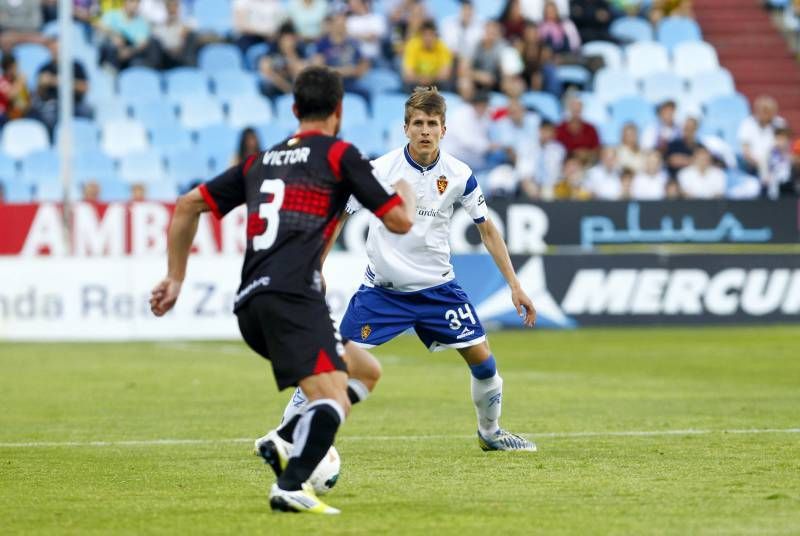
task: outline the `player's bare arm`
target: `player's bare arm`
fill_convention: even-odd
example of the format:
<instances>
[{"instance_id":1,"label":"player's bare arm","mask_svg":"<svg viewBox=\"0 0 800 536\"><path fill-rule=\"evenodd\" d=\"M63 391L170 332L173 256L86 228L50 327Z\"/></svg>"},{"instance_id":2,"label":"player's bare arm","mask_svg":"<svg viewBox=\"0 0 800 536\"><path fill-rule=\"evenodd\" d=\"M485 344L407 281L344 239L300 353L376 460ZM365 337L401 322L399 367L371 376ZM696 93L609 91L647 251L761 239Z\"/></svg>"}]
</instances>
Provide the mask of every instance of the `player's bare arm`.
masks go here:
<instances>
[{"instance_id":1,"label":"player's bare arm","mask_svg":"<svg viewBox=\"0 0 800 536\"><path fill-rule=\"evenodd\" d=\"M172 308L176 302L180 292L182 283L185 277L188 258L197 229L200 215L210 209L197 188L178 199L168 233L168 272L166 277L158 283L151 293L150 304L152 313L157 316L162 316Z\"/></svg>"},{"instance_id":2,"label":"player's bare arm","mask_svg":"<svg viewBox=\"0 0 800 536\"><path fill-rule=\"evenodd\" d=\"M536 316L536 311L532 302L522 288L516 276L505 242L491 219L488 218L484 221L477 224L482 242L491 255L495 263L510 287L512 294L512 301L518 313L523 319L524 325L531 327L535 324Z\"/></svg>"}]
</instances>

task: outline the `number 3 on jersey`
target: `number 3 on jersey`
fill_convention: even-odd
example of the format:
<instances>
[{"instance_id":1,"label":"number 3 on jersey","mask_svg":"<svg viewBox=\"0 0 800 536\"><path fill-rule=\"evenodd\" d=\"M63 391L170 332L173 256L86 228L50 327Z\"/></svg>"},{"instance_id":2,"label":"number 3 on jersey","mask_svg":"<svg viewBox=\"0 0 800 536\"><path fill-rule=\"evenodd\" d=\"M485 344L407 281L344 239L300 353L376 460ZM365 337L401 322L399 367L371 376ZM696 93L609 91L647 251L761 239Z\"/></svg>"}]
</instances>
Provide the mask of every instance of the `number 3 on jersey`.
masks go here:
<instances>
[{"instance_id":1,"label":"number 3 on jersey","mask_svg":"<svg viewBox=\"0 0 800 536\"><path fill-rule=\"evenodd\" d=\"M476 320L474 316L469 303L465 303L463 308L461 307L457 308L457 310L450 309L445 314L445 319L449 321L449 325L450 329L455 330L460 329L462 325L461 321L458 319L465 320L469 320L473 325L476 324Z\"/></svg>"},{"instance_id":2,"label":"number 3 on jersey","mask_svg":"<svg viewBox=\"0 0 800 536\"><path fill-rule=\"evenodd\" d=\"M272 198L265 202L259 205L259 217L265 220L266 226L265 232L253 238L253 249L257 251L270 248L276 240L280 219L279 211L284 201L285 185L283 179L269 179L264 180L260 188L260 192L266 194L272 194Z\"/></svg>"}]
</instances>

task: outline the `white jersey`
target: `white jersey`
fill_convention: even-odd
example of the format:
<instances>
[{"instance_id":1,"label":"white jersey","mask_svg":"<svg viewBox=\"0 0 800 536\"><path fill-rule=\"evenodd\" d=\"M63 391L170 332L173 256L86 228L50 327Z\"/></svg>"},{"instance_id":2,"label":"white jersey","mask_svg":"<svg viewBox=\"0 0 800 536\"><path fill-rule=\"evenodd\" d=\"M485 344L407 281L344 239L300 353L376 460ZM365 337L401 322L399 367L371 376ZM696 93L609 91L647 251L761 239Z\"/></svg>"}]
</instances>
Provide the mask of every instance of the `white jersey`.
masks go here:
<instances>
[{"instance_id":1,"label":"white jersey","mask_svg":"<svg viewBox=\"0 0 800 536\"><path fill-rule=\"evenodd\" d=\"M484 196L469 166L441 150L436 161L428 166L422 166L413 160L406 146L388 153L372 162L378 179L386 185L390 185L404 178L416 193L417 210L413 226L407 234L400 235L390 232L376 216L371 217L366 247L369 261L365 276L365 285L381 287L403 292L417 291L445 283L455 278L450 260L450 222L456 203L460 203L476 223L485 222L488 212ZM346 211L353 213L362 207L351 197Z\"/></svg>"}]
</instances>

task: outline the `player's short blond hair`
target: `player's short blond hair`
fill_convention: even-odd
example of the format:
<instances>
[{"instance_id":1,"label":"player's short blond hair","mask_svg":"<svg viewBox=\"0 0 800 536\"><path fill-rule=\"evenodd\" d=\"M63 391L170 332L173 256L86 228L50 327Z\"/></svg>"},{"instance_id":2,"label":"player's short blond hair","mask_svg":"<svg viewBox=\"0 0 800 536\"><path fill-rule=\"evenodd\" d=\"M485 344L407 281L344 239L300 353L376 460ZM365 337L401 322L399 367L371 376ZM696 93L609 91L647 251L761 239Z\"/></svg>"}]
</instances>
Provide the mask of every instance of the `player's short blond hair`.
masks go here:
<instances>
[{"instance_id":1,"label":"player's short blond hair","mask_svg":"<svg viewBox=\"0 0 800 536\"><path fill-rule=\"evenodd\" d=\"M407 126L414 111L421 111L431 116L440 116L442 124L445 125L446 107L446 102L435 86L420 86L415 88L407 100L405 106L405 114L404 121Z\"/></svg>"}]
</instances>

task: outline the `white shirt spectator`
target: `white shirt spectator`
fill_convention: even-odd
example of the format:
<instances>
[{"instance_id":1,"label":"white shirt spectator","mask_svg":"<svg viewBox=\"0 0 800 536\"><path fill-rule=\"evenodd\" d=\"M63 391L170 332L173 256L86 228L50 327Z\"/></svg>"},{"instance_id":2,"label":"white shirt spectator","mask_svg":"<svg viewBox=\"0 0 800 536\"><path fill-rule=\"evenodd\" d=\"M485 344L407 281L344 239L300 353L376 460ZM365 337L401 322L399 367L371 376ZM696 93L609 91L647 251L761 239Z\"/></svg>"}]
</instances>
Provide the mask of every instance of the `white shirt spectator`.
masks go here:
<instances>
[{"instance_id":1,"label":"white shirt spectator","mask_svg":"<svg viewBox=\"0 0 800 536\"><path fill-rule=\"evenodd\" d=\"M523 17L538 23L543 20L543 13L546 0L520 0L520 9ZM568 18L570 13L569 6L569 0L553 0L562 18Z\"/></svg>"},{"instance_id":2,"label":"white shirt spectator","mask_svg":"<svg viewBox=\"0 0 800 536\"><path fill-rule=\"evenodd\" d=\"M442 23L441 30L441 38L450 50L471 63L477 47L484 33L484 29L483 21L474 16L470 24L464 28L459 15L454 15L446 18Z\"/></svg>"},{"instance_id":3,"label":"white shirt spectator","mask_svg":"<svg viewBox=\"0 0 800 536\"><path fill-rule=\"evenodd\" d=\"M473 169L481 170L486 166L486 160L491 144L489 133L491 123L488 111L480 115L472 104L464 104L456 109L447 119L447 135L441 140L442 147L456 158L464 162Z\"/></svg>"},{"instance_id":4,"label":"white shirt spectator","mask_svg":"<svg viewBox=\"0 0 800 536\"><path fill-rule=\"evenodd\" d=\"M622 186L618 169L614 168L610 169L601 164L597 164L588 170L584 184L587 191L591 192L594 198L604 200L617 200L622 198Z\"/></svg>"},{"instance_id":5,"label":"white shirt spectator","mask_svg":"<svg viewBox=\"0 0 800 536\"><path fill-rule=\"evenodd\" d=\"M660 149L659 144L664 147L670 142L682 136L682 128L676 123L672 125L665 125L658 121L647 126L643 131L641 137L641 145L644 150Z\"/></svg>"},{"instance_id":6,"label":"white shirt spectator","mask_svg":"<svg viewBox=\"0 0 800 536\"><path fill-rule=\"evenodd\" d=\"M282 3L278 0L234 0L232 7L234 29L239 33L265 36L276 34L278 29L287 16Z\"/></svg>"},{"instance_id":7,"label":"white shirt spectator","mask_svg":"<svg viewBox=\"0 0 800 536\"><path fill-rule=\"evenodd\" d=\"M726 190L726 175L721 169L715 166L709 166L703 173L696 165L690 165L683 169L678 174L678 181L681 189L688 198L693 199L710 199L723 197Z\"/></svg>"},{"instance_id":8,"label":"white shirt spectator","mask_svg":"<svg viewBox=\"0 0 800 536\"><path fill-rule=\"evenodd\" d=\"M368 13L364 14L352 14L347 16L347 33L352 37L358 40L361 45L361 53L371 61L379 57L381 52L381 41L387 34L388 30L387 19L382 15L375 13Z\"/></svg>"},{"instance_id":9,"label":"white shirt spectator","mask_svg":"<svg viewBox=\"0 0 800 536\"><path fill-rule=\"evenodd\" d=\"M743 120L739 127L737 137L741 145L748 145L752 154L757 161L759 177L766 178L768 171L768 159L771 151L774 145L774 126L776 122L784 120L777 118L771 123L762 127L752 115Z\"/></svg>"},{"instance_id":10,"label":"white shirt spectator","mask_svg":"<svg viewBox=\"0 0 800 536\"><path fill-rule=\"evenodd\" d=\"M664 200L667 181L667 174L663 171L654 174L650 174L642 171L635 175L631 184L631 198L637 200Z\"/></svg>"},{"instance_id":11,"label":"white shirt spectator","mask_svg":"<svg viewBox=\"0 0 800 536\"><path fill-rule=\"evenodd\" d=\"M163 25L167 20L167 12L164 0L141 0L138 13L152 25Z\"/></svg>"}]
</instances>

